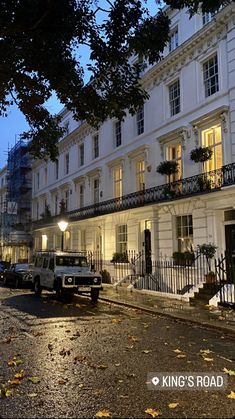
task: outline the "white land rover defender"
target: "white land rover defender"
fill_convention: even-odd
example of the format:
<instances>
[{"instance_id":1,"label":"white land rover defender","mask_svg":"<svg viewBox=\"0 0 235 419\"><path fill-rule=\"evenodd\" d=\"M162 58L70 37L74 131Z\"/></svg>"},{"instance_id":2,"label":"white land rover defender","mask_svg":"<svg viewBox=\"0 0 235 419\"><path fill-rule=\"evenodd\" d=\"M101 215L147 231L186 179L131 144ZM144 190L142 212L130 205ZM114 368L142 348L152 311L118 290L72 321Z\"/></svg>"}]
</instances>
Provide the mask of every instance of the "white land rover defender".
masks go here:
<instances>
[{"instance_id":1,"label":"white land rover defender","mask_svg":"<svg viewBox=\"0 0 235 419\"><path fill-rule=\"evenodd\" d=\"M88 263L86 255L82 253L62 252L36 252L35 262L33 267L32 276L33 287L35 294L39 296L43 289L55 291L57 298L61 297L64 293L75 293L77 294L90 293L92 302L96 302L99 296L99 292L102 288L102 278L100 273L92 271Z\"/></svg>"}]
</instances>

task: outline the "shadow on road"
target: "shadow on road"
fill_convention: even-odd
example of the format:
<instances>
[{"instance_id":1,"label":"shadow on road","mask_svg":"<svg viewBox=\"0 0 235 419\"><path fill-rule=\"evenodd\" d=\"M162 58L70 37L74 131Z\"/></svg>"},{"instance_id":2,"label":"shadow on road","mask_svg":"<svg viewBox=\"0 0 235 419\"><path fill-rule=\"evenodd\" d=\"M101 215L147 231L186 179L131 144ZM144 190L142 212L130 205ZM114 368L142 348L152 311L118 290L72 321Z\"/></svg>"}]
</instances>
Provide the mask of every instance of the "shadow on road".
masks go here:
<instances>
[{"instance_id":1,"label":"shadow on road","mask_svg":"<svg viewBox=\"0 0 235 419\"><path fill-rule=\"evenodd\" d=\"M4 306L9 308L38 318L64 318L62 319L74 317L80 318L83 317L95 316L98 320L103 314L113 316L120 314L120 309L110 304L111 305L104 304L99 302L95 304L91 302L89 297L83 297L79 296L66 298L61 301L57 301L54 295L47 293L41 295L41 297L37 297L33 294L27 291L21 294L19 290L12 292L10 289L6 290L7 295L1 302L2 309ZM11 314L17 316L16 311ZM14 295L9 296L10 292Z\"/></svg>"}]
</instances>

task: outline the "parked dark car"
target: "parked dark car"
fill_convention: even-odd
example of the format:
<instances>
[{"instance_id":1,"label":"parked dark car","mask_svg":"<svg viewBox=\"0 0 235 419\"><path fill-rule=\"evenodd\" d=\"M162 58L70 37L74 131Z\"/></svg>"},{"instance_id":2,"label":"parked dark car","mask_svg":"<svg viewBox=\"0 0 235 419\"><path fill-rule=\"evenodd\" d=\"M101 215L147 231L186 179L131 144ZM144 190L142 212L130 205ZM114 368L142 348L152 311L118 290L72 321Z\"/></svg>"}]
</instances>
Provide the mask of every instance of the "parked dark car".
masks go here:
<instances>
[{"instance_id":1,"label":"parked dark car","mask_svg":"<svg viewBox=\"0 0 235 419\"><path fill-rule=\"evenodd\" d=\"M4 270L1 274L1 278L3 281L4 285L11 285L15 287L15 288L19 288L25 285L29 285L31 288L32 284L32 277L31 268L29 264L23 263L14 263L16 264L11 264L9 268Z\"/></svg>"},{"instance_id":2,"label":"parked dark car","mask_svg":"<svg viewBox=\"0 0 235 419\"><path fill-rule=\"evenodd\" d=\"M4 270L9 269L10 265L10 262L2 261L0 261L0 272L1 274Z\"/></svg>"}]
</instances>

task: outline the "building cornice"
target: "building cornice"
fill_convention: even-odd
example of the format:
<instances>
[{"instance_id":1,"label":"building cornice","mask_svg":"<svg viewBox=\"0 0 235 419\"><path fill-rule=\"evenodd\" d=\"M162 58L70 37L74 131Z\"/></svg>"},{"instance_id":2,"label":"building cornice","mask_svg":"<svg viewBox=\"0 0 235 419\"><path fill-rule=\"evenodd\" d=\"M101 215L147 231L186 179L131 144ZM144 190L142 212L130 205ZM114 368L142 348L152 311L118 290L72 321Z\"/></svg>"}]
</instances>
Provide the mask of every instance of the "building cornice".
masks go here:
<instances>
[{"instance_id":1,"label":"building cornice","mask_svg":"<svg viewBox=\"0 0 235 419\"><path fill-rule=\"evenodd\" d=\"M175 73L194 59L198 58L212 47L216 46L219 40L223 38L226 34L226 28L227 24L235 12L235 8L234 5L229 5L216 14L216 15L211 22L204 26L182 44L180 45L173 51L165 57L158 63L148 70L142 77L142 84L145 89L150 89L164 81L165 81Z\"/></svg>"}]
</instances>

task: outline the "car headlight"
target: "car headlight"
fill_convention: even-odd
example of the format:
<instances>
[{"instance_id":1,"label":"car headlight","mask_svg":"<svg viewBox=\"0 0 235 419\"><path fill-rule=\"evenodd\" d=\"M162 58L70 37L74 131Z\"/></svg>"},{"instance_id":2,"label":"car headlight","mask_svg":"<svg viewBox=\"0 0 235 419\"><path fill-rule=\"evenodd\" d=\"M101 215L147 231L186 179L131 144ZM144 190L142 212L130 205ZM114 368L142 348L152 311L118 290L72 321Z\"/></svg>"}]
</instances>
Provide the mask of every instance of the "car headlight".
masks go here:
<instances>
[{"instance_id":1,"label":"car headlight","mask_svg":"<svg viewBox=\"0 0 235 419\"><path fill-rule=\"evenodd\" d=\"M67 279L68 283L72 283L73 282L73 278L72 277L68 277Z\"/></svg>"},{"instance_id":2,"label":"car headlight","mask_svg":"<svg viewBox=\"0 0 235 419\"><path fill-rule=\"evenodd\" d=\"M99 282L99 278L94 278L93 282L95 283L95 284Z\"/></svg>"}]
</instances>

